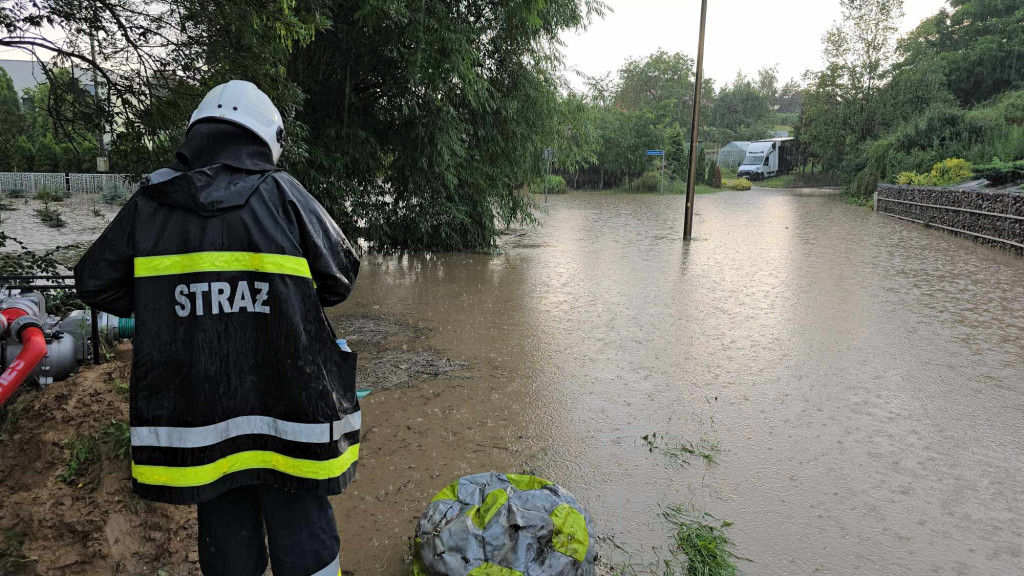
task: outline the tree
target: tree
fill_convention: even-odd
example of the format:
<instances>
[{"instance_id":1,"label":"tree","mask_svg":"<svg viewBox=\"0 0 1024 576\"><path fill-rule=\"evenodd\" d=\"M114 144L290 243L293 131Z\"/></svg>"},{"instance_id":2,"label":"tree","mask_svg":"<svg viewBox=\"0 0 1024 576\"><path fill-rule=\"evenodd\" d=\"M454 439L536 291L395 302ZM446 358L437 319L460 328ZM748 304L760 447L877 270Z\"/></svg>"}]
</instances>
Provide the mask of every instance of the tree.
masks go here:
<instances>
[{"instance_id":1,"label":"tree","mask_svg":"<svg viewBox=\"0 0 1024 576\"><path fill-rule=\"evenodd\" d=\"M519 190L543 172L543 148L549 147L560 116L558 96L558 36L562 31L586 26L590 19L603 13L604 5L593 0L554 0L542 2L424 0L416 3L383 0L371 3L347 0L333 3L329 16L333 27L319 33L307 47L293 52L288 61L288 76L307 97L297 117L308 130L306 155L288 166L348 229L369 240L376 249L410 248L452 250L490 246L497 234L496 221L505 224L529 219L532 200Z\"/></svg>"},{"instance_id":2,"label":"tree","mask_svg":"<svg viewBox=\"0 0 1024 576\"><path fill-rule=\"evenodd\" d=\"M20 101L10 76L0 67L0 124L3 128L0 132L0 170L9 169L11 157L19 134L21 135L23 119Z\"/></svg>"},{"instance_id":3,"label":"tree","mask_svg":"<svg viewBox=\"0 0 1024 576\"><path fill-rule=\"evenodd\" d=\"M825 66L822 70L807 74L808 90L804 97L802 118L797 130L798 136L809 157L823 164L826 170L834 172L840 169L849 149L877 134L881 127L877 113L877 94L891 76L890 64L896 56L894 39L898 30L898 21L903 15L903 0L840 0L844 19L832 27L823 37Z\"/></svg>"},{"instance_id":4,"label":"tree","mask_svg":"<svg viewBox=\"0 0 1024 576\"><path fill-rule=\"evenodd\" d=\"M681 53L670 54L661 50L643 59L634 59L627 61L619 71L619 84L615 99L616 105L625 110L648 110L653 112L657 123L665 127L674 124L689 125L692 110L695 64L691 58Z\"/></svg>"},{"instance_id":5,"label":"tree","mask_svg":"<svg viewBox=\"0 0 1024 576\"><path fill-rule=\"evenodd\" d=\"M778 112L790 114L795 114L800 112L802 105L804 91L801 85L794 79L793 78L780 88L778 99Z\"/></svg>"},{"instance_id":6,"label":"tree","mask_svg":"<svg viewBox=\"0 0 1024 576\"><path fill-rule=\"evenodd\" d=\"M33 169L38 172L52 173L57 172L64 172L65 168L62 164L58 147L51 134L39 140L35 147L35 157Z\"/></svg>"},{"instance_id":7,"label":"tree","mask_svg":"<svg viewBox=\"0 0 1024 576\"><path fill-rule=\"evenodd\" d=\"M898 44L903 58L895 68L897 73L926 67L945 76L947 88L964 106L984 102L1003 92L1024 83L1024 16L1019 2L1000 0L951 0L952 11L944 7L934 16L926 20Z\"/></svg>"},{"instance_id":8,"label":"tree","mask_svg":"<svg viewBox=\"0 0 1024 576\"><path fill-rule=\"evenodd\" d=\"M711 121L715 139L724 142L739 140L758 140L766 137L774 124L774 111L772 107L770 95L760 91L755 83L740 72L731 84L726 84L716 95Z\"/></svg>"},{"instance_id":9,"label":"tree","mask_svg":"<svg viewBox=\"0 0 1024 576\"><path fill-rule=\"evenodd\" d=\"M13 152L13 168L15 171L28 172L34 170L35 150L26 137L23 135L17 139Z\"/></svg>"}]
</instances>

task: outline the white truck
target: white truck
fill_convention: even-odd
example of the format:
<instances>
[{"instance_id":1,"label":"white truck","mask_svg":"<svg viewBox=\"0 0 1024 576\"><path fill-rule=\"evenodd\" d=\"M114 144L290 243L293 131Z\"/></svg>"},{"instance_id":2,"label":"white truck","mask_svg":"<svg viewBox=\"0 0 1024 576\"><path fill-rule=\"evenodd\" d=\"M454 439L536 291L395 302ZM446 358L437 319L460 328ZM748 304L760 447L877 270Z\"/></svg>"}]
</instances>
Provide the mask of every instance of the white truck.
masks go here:
<instances>
[{"instance_id":1,"label":"white truck","mask_svg":"<svg viewBox=\"0 0 1024 576\"><path fill-rule=\"evenodd\" d=\"M789 174L796 164L795 138L778 138L754 142L749 145L744 159L738 170L737 176L752 181L762 180L783 174Z\"/></svg>"}]
</instances>

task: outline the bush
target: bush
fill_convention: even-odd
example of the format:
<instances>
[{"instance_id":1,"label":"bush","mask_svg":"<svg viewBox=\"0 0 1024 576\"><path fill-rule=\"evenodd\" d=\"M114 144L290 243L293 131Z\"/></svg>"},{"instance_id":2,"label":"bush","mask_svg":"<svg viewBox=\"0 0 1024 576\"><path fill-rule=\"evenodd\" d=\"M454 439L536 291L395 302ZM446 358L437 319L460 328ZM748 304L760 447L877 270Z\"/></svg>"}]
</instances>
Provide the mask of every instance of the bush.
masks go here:
<instances>
[{"instance_id":1,"label":"bush","mask_svg":"<svg viewBox=\"0 0 1024 576\"><path fill-rule=\"evenodd\" d=\"M26 198L27 194L26 190L22 188L15 188L7 191L7 197L11 199L17 199Z\"/></svg>"},{"instance_id":2,"label":"bush","mask_svg":"<svg viewBox=\"0 0 1024 576\"><path fill-rule=\"evenodd\" d=\"M62 202L68 197L66 191L50 188L43 188L38 190L35 196L35 199L45 203L52 202Z\"/></svg>"},{"instance_id":3,"label":"bush","mask_svg":"<svg viewBox=\"0 0 1024 576\"><path fill-rule=\"evenodd\" d=\"M920 174L913 172L901 172L897 178L897 183L901 185L930 186L948 186L968 180L974 176L969 163L962 159L956 158L949 158L934 165L929 173Z\"/></svg>"},{"instance_id":4,"label":"bush","mask_svg":"<svg viewBox=\"0 0 1024 576\"><path fill-rule=\"evenodd\" d=\"M1024 181L1024 160L1013 162L1001 162L996 158L992 163L974 166L973 169L977 176L985 179L997 186L1007 185Z\"/></svg>"},{"instance_id":5,"label":"bush","mask_svg":"<svg viewBox=\"0 0 1024 576\"><path fill-rule=\"evenodd\" d=\"M752 189L752 185L749 179L743 178L732 180L724 180L723 183L726 188L737 191L747 191Z\"/></svg>"},{"instance_id":6,"label":"bush","mask_svg":"<svg viewBox=\"0 0 1024 576\"><path fill-rule=\"evenodd\" d=\"M656 171L650 171L643 174L635 183L638 190L648 192L658 192L661 184L661 173Z\"/></svg>"},{"instance_id":7,"label":"bush","mask_svg":"<svg viewBox=\"0 0 1024 576\"><path fill-rule=\"evenodd\" d=\"M104 186L100 195L100 201L105 204L112 205L121 205L125 203L126 199L124 192L117 186L112 184L109 184Z\"/></svg>"},{"instance_id":8,"label":"bush","mask_svg":"<svg viewBox=\"0 0 1024 576\"><path fill-rule=\"evenodd\" d=\"M61 228L66 226L67 222L62 218L62 214L58 210L50 208L48 205L44 205L44 207L36 209L35 213L42 223L52 228Z\"/></svg>"},{"instance_id":9,"label":"bush","mask_svg":"<svg viewBox=\"0 0 1024 576\"><path fill-rule=\"evenodd\" d=\"M973 176L970 163L963 159L959 158L948 158L934 165L931 172L931 181L937 186L944 186L951 185L970 180Z\"/></svg>"},{"instance_id":10,"label":"bush","mask_svg":"<svg viewBox=\"0 0 1024 576\"><path fill-rule=\"evenodd\" d=\"M545 181L546 183L546 191L550 194L564 194L567 190L567 184L563 177L558 175L549 175L540 179L531 186L531 192L541 194L545 192Z\"/></svg>"}]
</instances>

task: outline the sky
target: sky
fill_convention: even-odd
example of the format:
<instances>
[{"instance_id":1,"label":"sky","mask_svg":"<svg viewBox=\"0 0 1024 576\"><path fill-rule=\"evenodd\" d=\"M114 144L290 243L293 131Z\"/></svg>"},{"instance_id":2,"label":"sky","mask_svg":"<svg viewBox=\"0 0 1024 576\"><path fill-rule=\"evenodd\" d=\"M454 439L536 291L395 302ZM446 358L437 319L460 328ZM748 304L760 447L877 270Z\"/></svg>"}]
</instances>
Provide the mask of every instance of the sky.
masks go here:
<instances>
[{"instance_id":1,"label":"sky","mask_svg":"<svg viewBox=\"0 0 1024 576\"><path fill-rule=\"evenodd\" d=\"M841 17L839 0L778 0L774 2L747 0L709 0L705 49L705 77L714 78L717 87L734 78L739 70L751 76L763 67L777 65L781 84L792 78L799 80L805 70L818 68L821 63L821 38L828 28ZM696 59L701 5L700 0L604 0L614 10L582 33L563 33L568 78L576 89L584 85L572 70L577 69L588 75L596 76L615 71L630 57L641 57L663 49L669 52L682 52ZM905 0L905 17L900 24L901 34L911 30L946 4L945 0Z\"/></svg>"}]
</instances>

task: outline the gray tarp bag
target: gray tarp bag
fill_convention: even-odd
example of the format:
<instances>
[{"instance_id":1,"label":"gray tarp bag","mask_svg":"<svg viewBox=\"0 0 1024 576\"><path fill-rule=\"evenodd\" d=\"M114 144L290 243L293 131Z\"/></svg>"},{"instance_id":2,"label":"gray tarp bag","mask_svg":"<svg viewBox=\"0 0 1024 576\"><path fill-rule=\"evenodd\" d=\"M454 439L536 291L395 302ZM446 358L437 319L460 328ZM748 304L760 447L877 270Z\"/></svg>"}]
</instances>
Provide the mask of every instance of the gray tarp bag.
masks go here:
<instances>
[{"instance_id":1,"label":"gray tarp bag","mask_svg":"<svg viewBox=\"0 0 1024 576\"><path fill-rule=\"evenodd\" d=\"M491 473L484 473L465 477L442 490L431 502L418 523L413 554L412 576L594 576L596 554L592 521L572 494L555 484L533 476Z\"/></svg>"}]
</instances>

